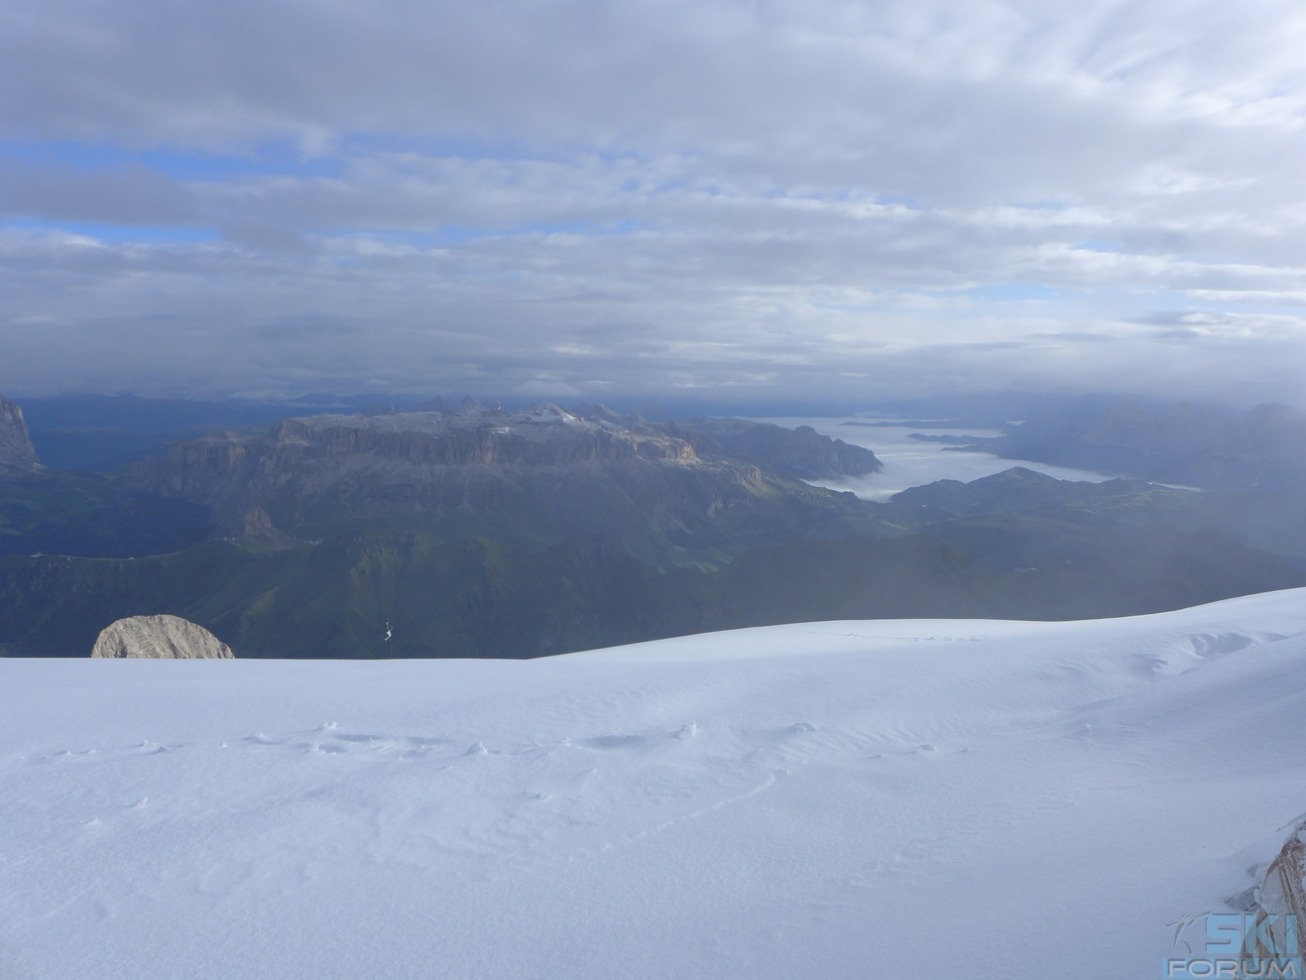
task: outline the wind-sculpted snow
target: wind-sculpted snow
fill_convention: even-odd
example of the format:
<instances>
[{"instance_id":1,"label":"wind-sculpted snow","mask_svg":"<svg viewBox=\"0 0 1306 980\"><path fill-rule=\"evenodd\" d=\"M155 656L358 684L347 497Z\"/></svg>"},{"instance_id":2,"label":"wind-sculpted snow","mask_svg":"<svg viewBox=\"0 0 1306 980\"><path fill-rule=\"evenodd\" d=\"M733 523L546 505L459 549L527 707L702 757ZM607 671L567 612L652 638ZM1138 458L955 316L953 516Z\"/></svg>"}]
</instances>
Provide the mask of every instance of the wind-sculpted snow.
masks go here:
<instances>
[{"instance_id":1,"label":"wind-sculpted snow","mask_svg":"<svg viewBox=\"0 0 1306 980\"><path fill-rule=\"evenodd\" d=\"M1160 977L1178 922L1253 886L1247 867L1269 860L1306 800L1306 590L1133 619L1054 624L956 620L823 623L740 631L532 661L0 661L0 977L928 977Z\"/></svg>"}]
</instances>

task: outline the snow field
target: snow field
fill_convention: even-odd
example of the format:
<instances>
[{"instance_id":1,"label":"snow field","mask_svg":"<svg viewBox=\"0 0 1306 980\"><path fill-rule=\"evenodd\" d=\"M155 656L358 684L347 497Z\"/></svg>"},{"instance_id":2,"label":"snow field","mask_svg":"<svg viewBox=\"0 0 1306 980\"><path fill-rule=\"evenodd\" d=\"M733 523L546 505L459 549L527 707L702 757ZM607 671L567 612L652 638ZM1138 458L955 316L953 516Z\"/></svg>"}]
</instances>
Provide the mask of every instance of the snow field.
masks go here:
<instances>
[{"instance_id":1,"label":"snow field","mask_svg":"<svg viewBox=\"0 0 1306 980\"><path fill-rule=\"evenodd\" d=\"M0 660L0 977L13 977L1026 977L1160 977L1178 918L1215 909L1252 883L1247 866L1270 858L1306 806L1306 592L1299 589L1134 619L1052 624L962 621L841 622L745 630L532 661L409 661L383 662Z\"/></svg>"}]
</instances>

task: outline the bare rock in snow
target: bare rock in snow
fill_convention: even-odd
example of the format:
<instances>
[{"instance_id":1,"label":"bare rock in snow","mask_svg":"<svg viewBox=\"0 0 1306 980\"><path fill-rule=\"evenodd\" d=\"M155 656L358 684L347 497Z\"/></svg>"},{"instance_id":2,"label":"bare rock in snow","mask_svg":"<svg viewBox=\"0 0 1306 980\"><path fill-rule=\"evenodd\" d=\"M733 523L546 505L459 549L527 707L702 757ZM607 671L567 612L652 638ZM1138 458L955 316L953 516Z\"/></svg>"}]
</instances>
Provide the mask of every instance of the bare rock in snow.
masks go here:
<instances>
[{"instance_id":1,"label":"bare rock in snow","mask_svg":"<svg viewBox=\"0 0 1306 980\"><path fill-rule=\"evenodd\" d=\"M1298 928L1300 923L1306 922L1306 821L1302 821L1267 867L1261 883L1255 909L1255 927L1247 932L1242 952L1243 965L1276 972L1239 973L1238 976L1287 976L1295 974L1281 971L1292 968L1291 959L1300 969Z\"/></svg>"},{"instance_id":2,"label":"bare rock in snow","mask_svg":"<svg viewBox=\"0 0 1306 980\"><path fill-rule=\"evenodd\" d=\"M97 658L195 659L234 659L234 652L206 629L180 617L169 615L152 615L131 617L118 620L102 631L97 639L91 656Z\"/></svg>"}]
</instances>

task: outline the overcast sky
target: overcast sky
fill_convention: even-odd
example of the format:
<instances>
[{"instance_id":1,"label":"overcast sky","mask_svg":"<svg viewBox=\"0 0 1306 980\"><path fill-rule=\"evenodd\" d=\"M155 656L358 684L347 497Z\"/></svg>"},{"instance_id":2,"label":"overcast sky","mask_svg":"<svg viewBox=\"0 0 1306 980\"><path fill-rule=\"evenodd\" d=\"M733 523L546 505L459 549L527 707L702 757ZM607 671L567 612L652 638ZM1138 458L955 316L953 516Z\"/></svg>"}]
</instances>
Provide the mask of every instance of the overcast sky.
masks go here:
<instances>
[{"instance_id":1,"label":"overcast sky","mask_svg":"<svg viewBox=\"0 0 1306 980\"><path fill-rule=\"evenodd\" d=\"M177 395L291 395L305 391L465 393L596 400L638 394L791 399L822 395L872 402L878 396L992 389L1097 390L1301 404L1306 362L1306 6L1298 0L1077 0L850 2L759 0L0 0L0 392L14 396L85 390Z\"/></svg>"}]
</instances>

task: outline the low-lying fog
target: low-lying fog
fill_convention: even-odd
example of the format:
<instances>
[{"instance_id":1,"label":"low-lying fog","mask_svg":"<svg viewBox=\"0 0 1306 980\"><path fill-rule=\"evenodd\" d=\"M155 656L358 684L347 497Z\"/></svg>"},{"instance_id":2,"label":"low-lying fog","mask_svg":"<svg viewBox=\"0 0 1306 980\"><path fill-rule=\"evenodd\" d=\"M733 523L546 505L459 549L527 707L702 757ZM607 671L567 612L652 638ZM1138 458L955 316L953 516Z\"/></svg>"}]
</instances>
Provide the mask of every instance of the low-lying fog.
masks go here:
<instances>
[{"instance_id":1,"label":"low-lying fog","mask_svg":"<svg viewBox=\"0 0 1306 980\"><path fill-rule=\"evenodd\" d=\"M883 463L883 471L868 476L837 481L807 481L817 485L853 492L863 499L884 500L905 489L945 479L967 482L1000 472L1015 466L1023 466L1063 480L1102 482L1114 475L1023 460L1004 459L985 452L957 450L944 443L913 438L916 433L928 436L995 437L1002 434L998 429L950 428L922 428L910 425L882 425L897 420L853 417L816 418L784 417L759 420L791 428L806 424L824 435L872 450Z\"/></svg>"}]
</instances>

